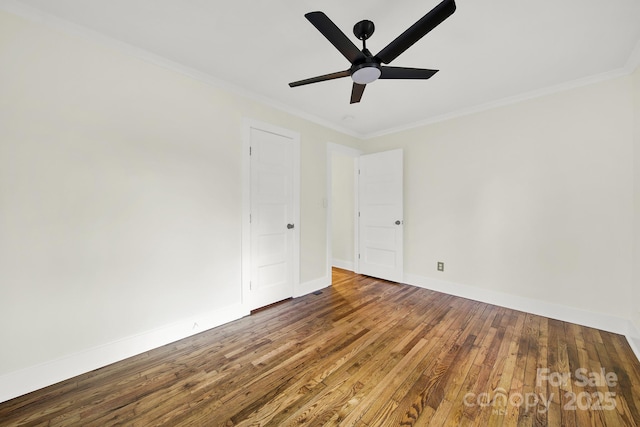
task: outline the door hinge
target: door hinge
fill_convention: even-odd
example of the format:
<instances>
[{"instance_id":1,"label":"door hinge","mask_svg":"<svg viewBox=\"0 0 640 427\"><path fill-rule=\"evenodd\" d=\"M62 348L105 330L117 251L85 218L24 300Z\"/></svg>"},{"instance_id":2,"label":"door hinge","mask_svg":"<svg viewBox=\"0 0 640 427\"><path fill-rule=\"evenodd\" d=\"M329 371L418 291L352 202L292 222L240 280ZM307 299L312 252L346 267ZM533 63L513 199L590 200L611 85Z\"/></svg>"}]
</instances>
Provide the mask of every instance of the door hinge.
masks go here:
<instances>
[{"instance_id":1,"label":"door hinge","mask_svg":"<svg viewBox=\"0 0 640 427\"><path fill-rule=\"evenodd\" d=\"M249 150L249 154L251 157L252 153L252 148L250 145Z\"/></svg>"},{"instance_id":2,"label":"door hinge","mask_svg":"<svg viewBox=\"0 0 640 427\"><path fill-rule=\"evenodd\" d=\"M250 213L249 218L249 222L252 223L252 216Z\"/></svg>"},{"instance_id":3,"label":"door hinge","mask_svg":"<svg viewBox=\"0 0 640 427\"><path fill-rule=\"evenodd\" d=\"M360 259L360 254L358 254L358 259Z\"/></svg>"},{"instance_id":4,"label":"door hinge","mask_svg":"<svg viewBox=\"0 0 640 427\"><path fill-rule=\"evenodd\" d=\"M249 290L252 290L252 283L250 280L249 285Z\"/></svg>"}]
</instances>

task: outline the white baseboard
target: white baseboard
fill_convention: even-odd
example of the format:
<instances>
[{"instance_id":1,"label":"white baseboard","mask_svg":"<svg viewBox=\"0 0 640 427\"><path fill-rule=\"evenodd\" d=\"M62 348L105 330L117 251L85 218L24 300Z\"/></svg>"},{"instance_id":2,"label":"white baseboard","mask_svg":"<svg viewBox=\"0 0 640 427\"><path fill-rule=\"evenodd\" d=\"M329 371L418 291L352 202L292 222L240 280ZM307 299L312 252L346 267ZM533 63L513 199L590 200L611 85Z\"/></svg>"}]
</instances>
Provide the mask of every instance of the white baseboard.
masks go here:
<instances>
[{"instance_id":1,"label":"white baseboard","mask_svg":"<svg viewBox=\"0 0 640 427\"><path fill-rule=\"evenodd\" d=\"M221 325L248 315L249 311L239 304L190 318L159 328L73 354L61 358L0 376L0 403L104 366L108 365ZM405 282L411 285L470 299L599 329L624 335L640 361L640 333L631 321L599 313L595 313L561 305L525 298L503 293L405 273ZM331 286L331 277L322 277L297 286L295 298Z\"/></svg>"},{"instance_id":2,"label":"white baseboard","mask_svg":"<svg viewBox=\"0 0 640 427\"><path fill-rule=\"evenodd\" d=\"M336 259L334 258L332 262L332 266L338 268L350 271L354 271L355 269L355 265L353 261L348 261Z\"/></svg>"},{"instance_id":3,"label":"white baseboard","mask_svg":"<svg viewBox=\"0 0 640 427\"><path fill-rule=\"evenodd\" d=\"M564 305L547 302L467 285L405 273L404 277L405 283L419 287L469 299L512 309L585 326L623 335L626 337L636 356L640 361L640 334L629 319L622 318L602 313L592 312Z\"/></svg>"},{"instance_id":4,"label":"white baseboard","mask_svg":"<svg viewBox=\"0 0 640 427\"><path fill-rule=\"evenodd\" d=\"M636 338L628 336L626 336L627 339L638 360L640 360L640 338Z\"/></svg>"},{"instance_id":5,"label":"white baseboard","mask_svg":"<svg viewBox=\"0 0 640 427\"><path fill-rule=\"evenodd\" d=\"M628 331L625 335L631 347L636 355L636 356L640 361L640 331L636 327L633 322L630 321L629 324Z\"/></svg>"},{"instance_id":6,"label":"white baseboard","mask_svg":"<svg viewBox=\"0 0 640 427\"><path fill-rule=\"evenodd\" d=\"M195 316L152 330L56 359L5 374L0 376L0 403L71 378L165 345L243 317L250 314L244 305L239 304ZM331 282L330 276L321 278L303 283L296 287L294 297L302 296L330 286Z\"/></svg>"},{"instance_id":7,"label":"white baseboard","mask_svg":"<svg viewBox=\"0 0 640 427\"><path fill-rule=\"evenodd\" d=\"M293 297L295 298L303 296L317 291L325 288L331 285L331 276L326 276L320 278L302 283L298 285L294 291Z\"/></svg>"},{"instance_id":8,"label":"white baseboard","mask_svg":"<svg viewBox=\"0 0 640 427\"><path fill-rule=\"evenodd\" d=\"M152 330L66 356L34 366L29 367L0 376L0 403L76 376L108 365L179 340L240 318L249 314L242 305L238 304L190 318Z\"/></svg>"}]
</instances>

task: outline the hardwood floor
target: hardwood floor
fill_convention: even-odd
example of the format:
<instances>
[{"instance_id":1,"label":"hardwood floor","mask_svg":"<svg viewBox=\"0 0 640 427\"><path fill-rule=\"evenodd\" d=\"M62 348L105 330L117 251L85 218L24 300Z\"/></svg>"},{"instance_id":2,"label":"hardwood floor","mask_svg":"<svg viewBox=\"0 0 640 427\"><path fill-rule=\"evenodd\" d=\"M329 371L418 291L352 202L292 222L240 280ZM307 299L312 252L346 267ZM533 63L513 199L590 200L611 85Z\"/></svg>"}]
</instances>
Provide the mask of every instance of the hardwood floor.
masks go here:
<instances>
[{"instance_id":1,"label":"hardwood floor","mask_svg":"<svg viewBox=\"0 0 640 427\"><path fill-rule=\"evenodd\" d=\"M623 336L408 286L382 281L336 269L332 288L276 305L234 322L1 404L0 425L106 426L110 425L233 426L339 425L350 426L458 426L640 426L640 364Z\"/></svg>"}]
</instances>

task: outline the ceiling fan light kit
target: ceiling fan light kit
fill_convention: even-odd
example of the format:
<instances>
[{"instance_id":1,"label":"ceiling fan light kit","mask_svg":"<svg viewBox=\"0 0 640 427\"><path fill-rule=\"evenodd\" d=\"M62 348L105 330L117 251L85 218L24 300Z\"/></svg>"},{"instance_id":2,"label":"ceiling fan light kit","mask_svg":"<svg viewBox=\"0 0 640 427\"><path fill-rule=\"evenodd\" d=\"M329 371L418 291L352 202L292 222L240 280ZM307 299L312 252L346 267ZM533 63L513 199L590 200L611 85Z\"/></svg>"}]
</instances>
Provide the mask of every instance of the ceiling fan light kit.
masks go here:
<instances>
[{"instance_id":1,"label":"ceiling fan light kit","mask_svg":"<svg viewBox=\"0 0 640 427\"><path fill-rule=\"evenodd\" d=\"M381 64L388 64L456 11L455 0L444 0L385 47L376 55L372 55L366 46L366 41L375 31L374 23L366 19L355 24L353 30L355 36L364 43L361 51L323 12L312 12L305 14L306 18L322 33L351 64L350 69L289 83L289 87L294 87L350 76L353 81L351 104L360 102L366 85L380 79L430 79L438 70L398 67L389 67Z\"/></svg>"},{"instance_id":2,"label":"ceiling fan light kit","mask_svg":"<svg viewBox=\"0 0 640 427\"><path fill-rule=\"evenodd\" d=\"M380 65L375 63L369 64L365 63L357 66L352 67L351 76L352 80L357 84L365 85L371 83L381 77L381 70Z\"/></svg>"}]
</instances>

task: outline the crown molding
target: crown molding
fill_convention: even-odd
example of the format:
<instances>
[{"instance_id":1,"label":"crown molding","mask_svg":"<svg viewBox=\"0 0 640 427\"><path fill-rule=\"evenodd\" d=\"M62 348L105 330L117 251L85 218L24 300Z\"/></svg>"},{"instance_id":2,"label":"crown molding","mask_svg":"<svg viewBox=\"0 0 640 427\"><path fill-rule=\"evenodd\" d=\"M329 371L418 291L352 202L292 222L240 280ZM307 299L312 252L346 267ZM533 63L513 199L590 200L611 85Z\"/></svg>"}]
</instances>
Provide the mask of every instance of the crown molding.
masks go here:
<instances>
[{"instance_id":1,"label":"crown molding","mask_svg":"<svg viewBox=\"0 0 640 427\"><path fill-rule=\"evenodd\" d=\"M515 104L532 99L557 93L621 77L632 74L640 65L640 41L639 39L634 48L631 52L624 66L618 69L607 72L585 77L556 85L493 101L473 107L461 109L415 122L377 132L365 134L362 139L366 140L388 135L429 125L440 122L486 111L496 108Z\"/></svg>"},{"instance_id":2,"label":"crown molding","mask_svg":"<svg viewBox=\"0 0 640 427\"><path fill-rule=\"evenodd\" d=\"M14 0L0 0L0 9L35 23L39 23L67 34L95 42L103 46L138 59L189 77L216 88L221 89L243 98L260 103L267 106L355 138L362 139L364 135L321 118L277 101L258 93L225 81L214 76L186 66L156 54L147 51L85 27L57 17Z\"/></svg>"},{"instance_id":3,"label":"crown molding","mask_svg":"<svg viewBox=\"0 0 640 427\"><path fill-rule=\"evenodd\" d=\"M540 89L482 104L470 108L466 108L435 116L419 121L377 132L364 135L363 139L367 140L401 132L449 120L486 111L519 103L529 100L601 82L621 77L630 74L633 70L629 71L628 66L619 69L591 76Z\"/></svg>"},{"instance_id":4,"label":"crown molding","mask_svg":"<svg viewBox=\"0 0 640 427\"><path fill-rule=\"evenodd\" d=\"M362 140L366 140L401 132L453 119L519 103L525 101L621 77L633 73L640 65L640 39L635 46L625 64L622 68L540 89L474 106L453 111L414 122L371 133L360 133L272 99L266 96L236 85L142 49L107 36L90 29L59 18L35 8L23 4L15 0L0 0L0 9L31 21L40 23L72 35L80 36L152 64L187 76L204 83L242 97L346 135Z\"/></svg>"}]
</instances>

